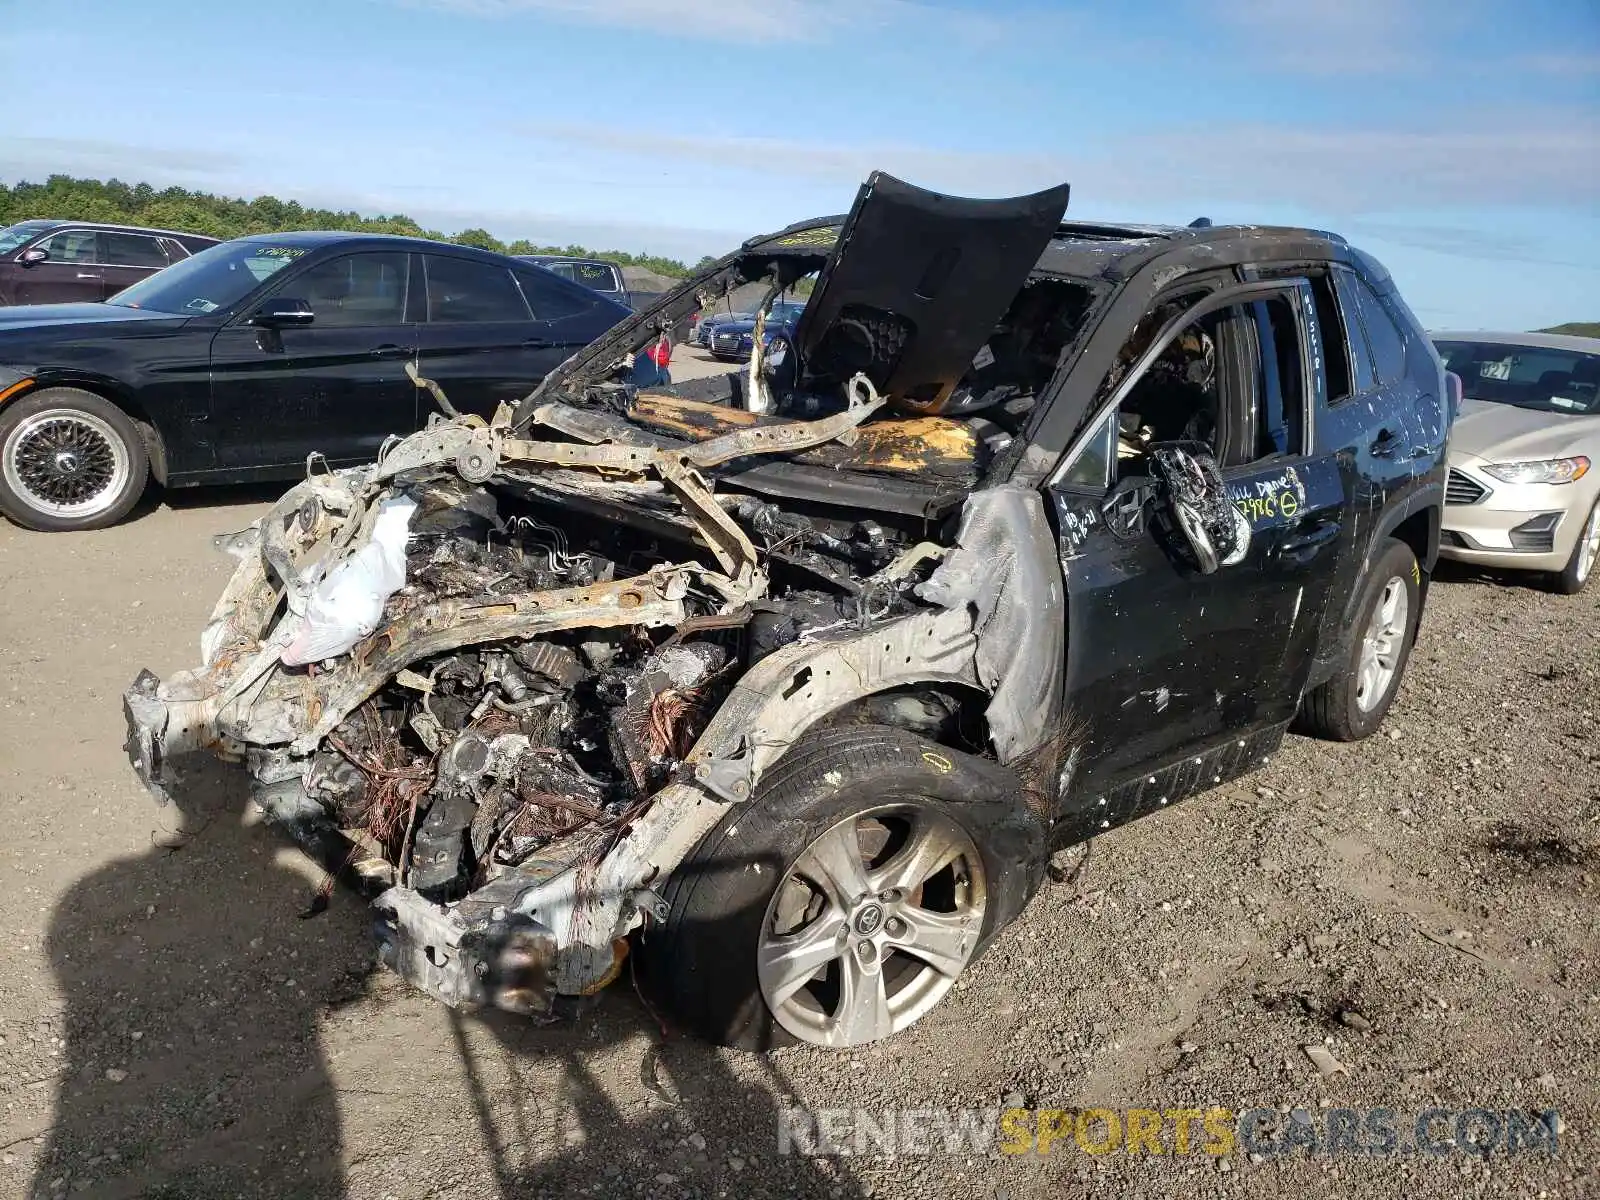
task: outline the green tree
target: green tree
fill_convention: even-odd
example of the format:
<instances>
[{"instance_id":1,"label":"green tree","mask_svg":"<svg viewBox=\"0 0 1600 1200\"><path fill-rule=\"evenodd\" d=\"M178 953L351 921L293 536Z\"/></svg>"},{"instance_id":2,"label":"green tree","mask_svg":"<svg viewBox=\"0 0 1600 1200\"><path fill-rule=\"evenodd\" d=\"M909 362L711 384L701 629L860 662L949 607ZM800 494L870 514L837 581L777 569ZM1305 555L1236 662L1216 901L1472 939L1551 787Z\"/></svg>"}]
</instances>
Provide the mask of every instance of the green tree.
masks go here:
<instances>
[{"instance_id":1,"label":"green tree","mask_svg":"<svg viewBox=\"0 0 1600 1200\"><path fill-rule=\"evenodd\" d=\"M315 229L394 234L445 240L499 252L562 254L643 268L665 277L682 278L692 271L678 260L656 255L610 250L596 251L580 245L562 247L540 246L523 237L508 245L483 228L469 228L450 237L401 214L363 216L356 212L308 208L295 201L264 194L250 199L223 197L172 186L158 191L146 181L131 185L116 179L102 181L57 174L40 183L22 181L11 187L0 184L0 226L31 218L89 220L176 229L224 239L253 234ZM697 266L715 261L707 256Z\"/></svg>"}]
</instances>

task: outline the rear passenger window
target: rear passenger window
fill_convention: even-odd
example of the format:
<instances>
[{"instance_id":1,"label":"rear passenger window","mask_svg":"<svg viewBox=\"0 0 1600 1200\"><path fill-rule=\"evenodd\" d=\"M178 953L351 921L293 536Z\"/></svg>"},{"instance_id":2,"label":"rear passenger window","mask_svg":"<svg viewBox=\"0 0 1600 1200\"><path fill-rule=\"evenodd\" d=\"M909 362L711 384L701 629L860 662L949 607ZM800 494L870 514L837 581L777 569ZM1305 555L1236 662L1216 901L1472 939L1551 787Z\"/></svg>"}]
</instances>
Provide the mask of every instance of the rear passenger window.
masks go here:
<instances>
[{"instance_id":1,"label":"rear passenger window","mask_svg":"<svg viewBox=\"0 0 1600 1200\"><path fill-rule=\"evenodd\" d=\"M1350 273L1346 278L1367 336L1378 381L1384 385L1394 384L1405 375L1405 337L1371 287L1357 275Z\"/></svg>"},{"instance_id":2,"label":"rear passenger window","mask_svg":"<svg viewBox=\"0 0 1600 1200\"><path fill-rule=\"evenodd\" d=\"M1324 355L1328 403L1336 404L1352 395L1357 390L1352 381L1353 348L1361 344L1362 337L1359 326L1351 331L1343 319L1330 274L1312 275L1309 280L1315 301L1317 322L1320 329ZM1361 345L1360 358L1365 356L1365 347Z\"/></svg>"},{"instance_id":3,"label":"rear passenger window","mask_svg":"<svg viewBox=\"0 0 1600 1200\"><path fill-rule=\"evenodd\" d=\"M525 321L529 318L528 310L509 270L489 263L426 254L428 321L438 323Z\"/></svg>"},{"instance_id":4,"label":"rear passenger window","mask_svg":"<svg viewBox=\"0 0 1600 1200\"><path fill-rule=\"evenodd\" d=\"M549 321L578 315L594 307L594 301L588 294L576 292L576 284L566 287L552 279L540 268L516 271L517 279L535 320Z\"/></svg>"},{"instance_id":5,"label":"rear passenger window","mask_svg":"<svg viewBox=\"0 0 1600 1200\"><path fill-rule=\"evenodd\" d=\"M101 260L105 265L136 267L163 268L168 265L168 259L159 241L153 237L144 235L103 232L101 236Z\"/></svg>"}]
</instances>

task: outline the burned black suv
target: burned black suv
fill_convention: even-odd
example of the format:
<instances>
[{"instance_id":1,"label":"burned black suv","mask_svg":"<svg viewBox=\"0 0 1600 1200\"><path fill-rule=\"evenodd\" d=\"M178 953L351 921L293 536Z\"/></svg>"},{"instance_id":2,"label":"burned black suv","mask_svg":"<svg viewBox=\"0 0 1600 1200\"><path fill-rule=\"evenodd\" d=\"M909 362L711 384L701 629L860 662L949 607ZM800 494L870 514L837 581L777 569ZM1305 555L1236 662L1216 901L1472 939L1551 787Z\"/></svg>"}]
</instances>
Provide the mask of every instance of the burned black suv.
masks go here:
<instances>
[{"instance_id":1,"label":"burned black suv","mask_svg":"<svg viewBox=\"0 0 1600 1200\"><path fill-rule=\"evenodd\" d=\"M1258 227L1151 228L1062 223L1067 188L1001 202L942 197L875 174L848 213L755 239L613 329L492 420L447 416L389 446L375 465L310 476L251 528L219 541L241 561L200 640L204 666L159 680L146 670L126 694L131 760L158 797L183 786L180 757L205 748L247 762L259 806L306 844L348 856L351 877L374 890L382 961L445 1003L538 1013L607 985L634 954L642 983L681 1023L734 1046L857 1045L897 1033L926 1014L1036 891L1051 853L1215 786L1263 763L1291 727L1340 740L1370 735L1391 704L1418 626L1438 543L1449 410L1441 364L1381 266L1333 234ZM758 352L740 373L657 391L627 384L632 354L738 285L765 284L768 303L812 275L815 290L782 362Z\"/></svg>"}]
</instances>

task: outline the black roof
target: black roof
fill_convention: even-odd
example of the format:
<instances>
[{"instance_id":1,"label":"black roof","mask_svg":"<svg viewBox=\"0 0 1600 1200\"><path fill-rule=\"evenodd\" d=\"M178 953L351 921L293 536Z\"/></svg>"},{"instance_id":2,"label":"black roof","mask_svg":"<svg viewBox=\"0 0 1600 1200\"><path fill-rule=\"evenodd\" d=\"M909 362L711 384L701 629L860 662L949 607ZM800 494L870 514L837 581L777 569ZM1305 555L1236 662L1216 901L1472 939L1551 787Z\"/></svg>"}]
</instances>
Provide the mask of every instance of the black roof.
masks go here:
<instances>
[{"instance_id":1,"label":"black roof","mask_svg":"<svg viewBox=\"0 0 1600 1200\"><path fill-rule=\"evenodd\" d=\"M1258 225L1222 225L1180 226L1094 223L1064 221L1039 261L1040 271L1088 278L1125 279L1158 258L1185 269L1241 264L1248 261L1339 260L1368 259L1337 234L1306 228ZM1388 274L1378 267L1370 272L1380 278Z\"/></svg>"},{"instance_id":2,"label":"black roof","mask_svg":"<svg viewBox=\"0 0 1600 1200\"><path fill-rule=\"evenodd\" d=\"M466 245L410 236L341 231L309 230L247 235L234 240L244 242L304 247L311 249L332 245L401 250L432 251L447 250L458 254L503 262L510 256Z\"/></svg>"}]
</instances>

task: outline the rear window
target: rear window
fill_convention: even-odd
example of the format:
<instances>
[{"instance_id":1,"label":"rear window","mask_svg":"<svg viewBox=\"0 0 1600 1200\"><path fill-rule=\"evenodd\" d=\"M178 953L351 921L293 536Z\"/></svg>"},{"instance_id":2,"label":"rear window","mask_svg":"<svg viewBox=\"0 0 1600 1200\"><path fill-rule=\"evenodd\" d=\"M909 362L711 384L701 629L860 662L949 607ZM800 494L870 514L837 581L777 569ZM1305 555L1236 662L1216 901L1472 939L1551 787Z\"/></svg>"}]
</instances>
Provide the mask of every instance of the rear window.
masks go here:
<instances>
[{"instance_id":1,"label":"rear window","mask_svg":"<svg viewBox=\"0 0 1600 1200\"><path fill-rule=\"evenodd\" d=\"M596 291L614 293L621 291L620 279L616 268L610 264L582 262L553 262L541 264L545 270Z\"/></svg>"},{"instance_id":2,"label":"rear window","mask_svg":"<svg viewBox=\"0 0 1600 1200\"><path fill-rule=\"evenodd\" d=\"M1470 399L1509 404L1542 411L1583 415L1600 413L1600 355L1589 353L1517 344L1441 340L1434 343L1448 370L1462 378L1464 395Z\"/></svg>"}]
</instances>

